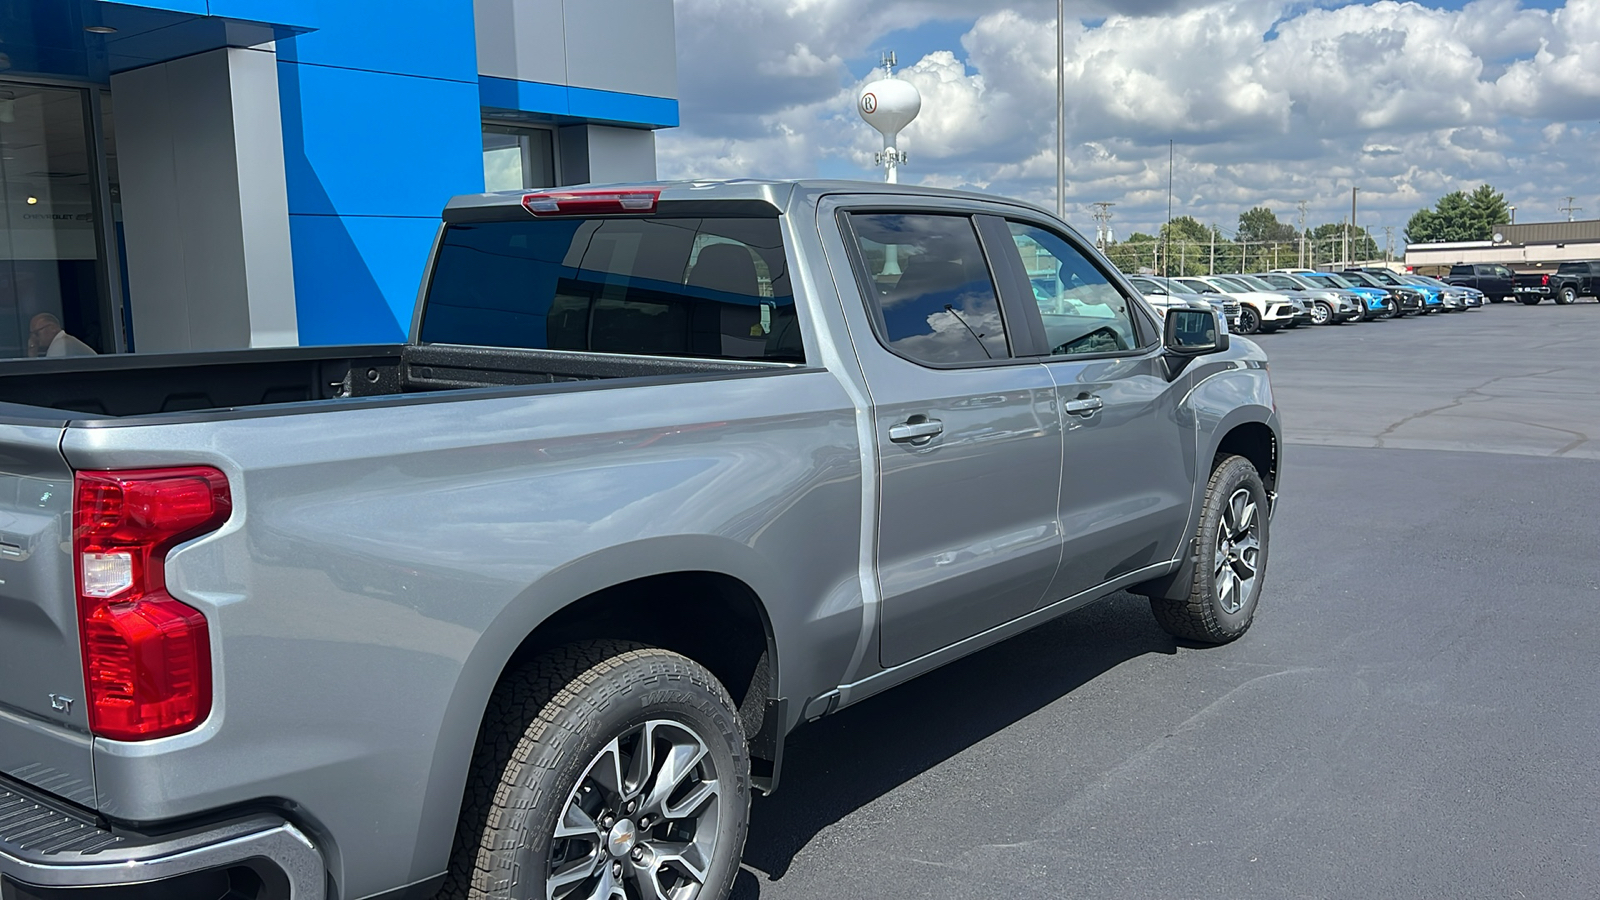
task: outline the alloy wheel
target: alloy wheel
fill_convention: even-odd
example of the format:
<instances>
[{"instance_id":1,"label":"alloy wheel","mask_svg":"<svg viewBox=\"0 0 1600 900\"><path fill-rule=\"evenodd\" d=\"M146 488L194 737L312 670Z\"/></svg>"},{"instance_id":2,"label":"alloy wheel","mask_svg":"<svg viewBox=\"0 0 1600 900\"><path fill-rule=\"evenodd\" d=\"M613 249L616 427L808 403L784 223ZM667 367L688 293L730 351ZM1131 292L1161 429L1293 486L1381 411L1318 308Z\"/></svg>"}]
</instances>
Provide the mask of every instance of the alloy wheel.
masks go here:
<instances>
[{"instance_id":1,"label":"alloy wheel","mask_svg":"<svg viewBox=\"0 0 1600 900\"><path fill-rule=\"evenodd\" d=\"M669 720L651 720L632 728L597 752L568 798L552 838L546 900L693 900L700 894L717 853L722 791L707 743L686 724Z\"/></svg>"},{"instance_id":2,"label":"alloy wheel","mask_svg":"<svg viewBox=\"0 0 1600 900\"><path fill-rule=\"evenodd\" d=\"M1229 614L1238 612L1250 598L1258 575L1261 546L1258 510L1250 490L1242 488L1233 493L1225 506L1219 526L1214 561L1214 582L1220 606Z\"/></svg>"},{"instance_id":3,"label":"alloy wheel","mask_svg":"<svg viewBox=\"0 0 1600 900\"><path fill-rule=\"evenodd\" d=\"M1313 324L1320 325L1324 325L1328 323L1332 316L1331 310L1327 304L1322 302L1317 302L1313 307L1312 314Z\"/></svg>"}]
</instances>

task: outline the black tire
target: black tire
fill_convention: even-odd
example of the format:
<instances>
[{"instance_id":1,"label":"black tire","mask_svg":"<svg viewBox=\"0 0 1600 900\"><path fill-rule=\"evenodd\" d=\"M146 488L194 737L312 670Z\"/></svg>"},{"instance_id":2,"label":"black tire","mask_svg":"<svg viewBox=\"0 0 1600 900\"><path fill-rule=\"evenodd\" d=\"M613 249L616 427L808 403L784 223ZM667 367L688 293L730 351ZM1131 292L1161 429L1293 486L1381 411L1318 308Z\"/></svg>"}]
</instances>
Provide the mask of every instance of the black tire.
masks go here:
<instances>
[{"instance_id":1,"label":"black tire","mask_svg":"<svg viewBox=\"0 0 1600 900\"><path fill-rule=\"evenodd\" d=\"M1560 305L1569 305L1575 303L1579 297L1574 287L1566 286L1560 289L1555 298L1555 302Z\"/></svg>"},{"instance_id":2,"label":"black tire","mask_svg":"<svg viewBox=\"0 0 1600 900\"><path fill-rule=\"evenodd\" d=\"M558 867L579 859L573 845L593 839L595 872L632 863L626 853L613 859L606 839L556 838L556 825L579 804L601 799L588 773L613 751L620 767L623 750L612 750L611 742L635 734L634 752L671 727L681 727L709 751L691 772L704 785L709 770L721 790L701 802L716 805L715 845L698 898L724 900L732 890L746 838L750 795L749 756L737 707L715 676L694 661L669 651L616 641L590 641L562 647L507 675L490 700L474 757L448 874L438 900L546 900L554 850ZM628 846L651 848L648 834L664 828L641 820L626 831ZM662 865L663 878L685 877ZM643 803L628 807L634 817L643 813ZM667 822L665 829L688 827Z\"/></svg>"},{"instance_id":3,"label":"black tire","mask_svg":"<svg viewBox=\"0 0 1600 900\"><path fill-rule=\"evenodd\" d=\"M1265 488L1254 465L1241 456L1217 456L1207 487L1201 515L1192 546L1193 557L1188 563L1193 574L1188 597L1180 600L1152 597L1150 603L1155 619L1164 630L1179 638L1209 644L1227 643L1241 637L1249 628L1258 605L1268 559L1269 541L1269 510ZM1234 571L1232 561L1220 567L1215 563L1221 555L1219 536L1230 513L1229 502L1242 491L1254 506L1253 521L1257 545L1254 561L1254 575L1244 592L1235 595L1239 604L1231 609L1219 590L1219 573ZM1237 545L1227 542L1231 550Z\"/></svg>"},{"instance_id":4,"label":"black tire","mask_svg":"<svg viewBox=\"0 0 1600 900\"><path fill-rule=\"evenodd\" d=\"M1517 298L1522 304L1531 306L1539 304L1543 298L1539 295L1528 295Z\"/></svg>"},{"instance_id":5,"label":"black tire","mask_svg":"<svg viewBox=\"0 0 1600 900\"><path fill-rule=\"evenodd\" d=\"M1240 306L1238 333L1242 335L1250 335L1257 334L1260 330L1261 322L1260 315L1251 307L1247 305Z\"/></svg>"},{"instance_id":6,"label":"black tire","mask_svg":"<svg viewBox=\"0 0 1600 900\"><path fill-rule=\"evenodd\" d=\"M1320 325L1337 324L1338 320L1336 319L1331 305L1323 301L1316 301L1314 305L1313 320L1313 324Z\"/></svg>"}]
</instances>

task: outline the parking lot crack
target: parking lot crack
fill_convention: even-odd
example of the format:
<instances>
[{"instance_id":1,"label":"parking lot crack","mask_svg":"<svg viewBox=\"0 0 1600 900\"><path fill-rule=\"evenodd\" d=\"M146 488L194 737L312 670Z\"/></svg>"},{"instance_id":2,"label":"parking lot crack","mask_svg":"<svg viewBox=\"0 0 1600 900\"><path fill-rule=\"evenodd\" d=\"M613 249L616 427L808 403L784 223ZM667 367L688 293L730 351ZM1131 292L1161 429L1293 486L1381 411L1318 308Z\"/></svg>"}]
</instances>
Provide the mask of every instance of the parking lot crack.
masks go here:
<instances>
[{"instance_id":1,"label":"parking lot crack","mask_svg":"<svg viewBox=\"0 0 1600 900\"><path fill-rule=\"evenodd\" d=\"M1445 404L1413 413L1391 424L1375 436L1375 446L1381 448L1386 446L1385 439L1403 426L1423 418L1458 408L1476 395L1485 398L1484 390L1497 382L1511 379L1540 377L1561 372L1561 367L1545 371L1496 376L1459 393Z\"/></svg>"}]
</instances>

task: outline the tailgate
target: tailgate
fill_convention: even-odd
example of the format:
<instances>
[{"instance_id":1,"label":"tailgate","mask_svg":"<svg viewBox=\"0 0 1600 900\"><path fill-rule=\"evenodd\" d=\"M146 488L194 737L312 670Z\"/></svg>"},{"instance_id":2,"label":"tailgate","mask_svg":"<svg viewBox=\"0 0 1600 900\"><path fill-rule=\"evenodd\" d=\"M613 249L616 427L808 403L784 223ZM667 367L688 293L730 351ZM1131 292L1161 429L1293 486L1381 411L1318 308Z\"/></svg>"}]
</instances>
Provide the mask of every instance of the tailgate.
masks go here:
<instances>
[{"instance_id":1,"label":"tailgate","mask_svg":"<svg viewBox=\"0 0 1600 900\"><path fill-rule=\"evenodd\" d=\"M60 453L61 424L0 425L0 772L76 802L92 806L94 795L78 633L71 551L72 474Z\"/></svg>"}]
</instances>

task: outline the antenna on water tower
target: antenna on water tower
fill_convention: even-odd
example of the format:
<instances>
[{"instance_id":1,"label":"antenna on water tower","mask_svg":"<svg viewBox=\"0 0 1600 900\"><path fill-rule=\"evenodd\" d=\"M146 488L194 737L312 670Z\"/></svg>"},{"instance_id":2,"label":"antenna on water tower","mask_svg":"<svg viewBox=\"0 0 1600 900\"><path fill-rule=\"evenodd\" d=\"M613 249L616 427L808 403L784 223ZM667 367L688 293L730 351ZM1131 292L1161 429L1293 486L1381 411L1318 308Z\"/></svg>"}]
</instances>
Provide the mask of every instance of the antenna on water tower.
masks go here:
<instances>
[{"instance_id":1,"label":"antenna on water tower","mask_svg":"<svg viewBox=\"0 0 1600 900\"><path fill-rule=\"evenodd\" d=\"M875 163L885 166L887 183L897 183L897 168L908 161L906 155L898 150L897 143L899 133L916 118L921 108L921 94L913 84L894 77L893 70L897 63L894 52L887 52L882 57L884 77L865 86L858 99L857 110L861 117L882 136L884 150L875 156Z\"/></svg>"}]
</instances>

